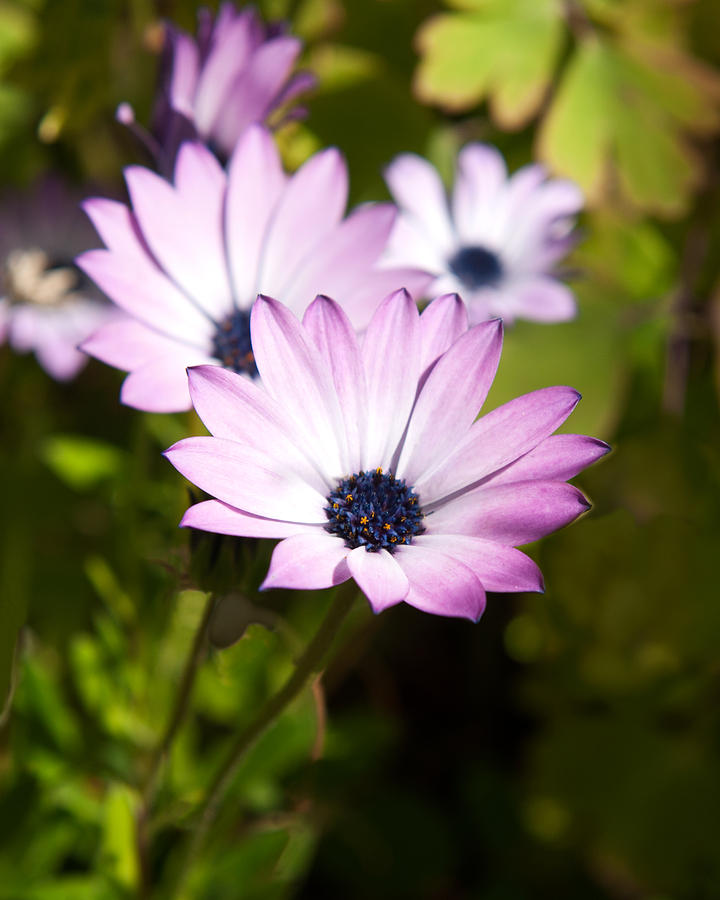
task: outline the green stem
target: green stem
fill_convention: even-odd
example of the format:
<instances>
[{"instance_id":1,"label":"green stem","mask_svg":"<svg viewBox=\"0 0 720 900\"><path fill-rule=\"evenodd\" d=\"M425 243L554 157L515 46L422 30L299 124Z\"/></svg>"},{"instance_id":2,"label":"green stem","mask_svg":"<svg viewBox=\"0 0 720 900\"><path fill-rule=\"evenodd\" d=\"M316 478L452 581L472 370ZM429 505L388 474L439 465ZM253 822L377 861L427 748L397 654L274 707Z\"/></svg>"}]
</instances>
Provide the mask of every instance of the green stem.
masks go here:
<instances>
[{"instance_id":1,"label":"green stem","mask_svg":"<svg viewBox=\"0 0 720 900\"><path fill-rule=\"evenodd\" d=\"M173 710L162 739L155 749L144 785L143 796L147 806L151 804L157 787L158 778L162 764L188 711L196 675L203 655L208 626L214 607L213 594L209 594L184 668L179 689L176 695Z\"/></svg>"},{"instance_id":2,"label":"green stem","mask_svg":"<svg viewBox=\"0 0 720 900\"><path fill-rule=\"evenodd\" d=\"M140 807L137 816L137 844L141 870L141 896L149 896L149 875L147 861L147 833L149 816L157 792L162 765L189 710L192 691L205 648L208 625L214 608L213 595L209 594L186 661L172 711L162 738L155 748L152 756L147 774L142 786Z\"/></svg>"},{"instance_id":3,"label":"green stem","mask_svg":"<svg viewBox=\"0 0 720 900\"><path fill-rule=\"evenodd\" d=\"M351 590L340 588L317 632L297 662L294 671L282 688L270 698L256 716L239 735L212 783L198 812L199 820L193 833L174 889L169 896L174 898L186 879L187 875L196 857L202 848L207 834L216 819L225 794L233 780L246 753L263 733L301 692L311 677L322 669L324 659L350 610L356 595L354 582L349 582Z\"/></svg>"}]
</instances>

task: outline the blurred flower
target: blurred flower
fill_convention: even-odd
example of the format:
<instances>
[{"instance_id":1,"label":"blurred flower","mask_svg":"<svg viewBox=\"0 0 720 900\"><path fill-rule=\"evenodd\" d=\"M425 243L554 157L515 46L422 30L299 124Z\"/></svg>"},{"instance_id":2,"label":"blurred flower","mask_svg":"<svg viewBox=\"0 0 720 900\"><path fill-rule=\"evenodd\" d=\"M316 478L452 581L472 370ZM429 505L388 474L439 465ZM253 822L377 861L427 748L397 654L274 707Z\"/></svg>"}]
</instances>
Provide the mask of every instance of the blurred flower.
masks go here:
<instances>
[{"instance_id":1,"label":"blurred flower","mask_svg":"<svg viewBox=\"0 0 720 900\"><path fill-rule=\"evenodd\" d=\"M16 192L0 199L0 341L6 341L19 353L33 351L42 367L54 378L61 381L72 379L87 362L87 356L77 349L78 344L114 313L111 306L103 301L72 262L73 258L87 243L92 231L78 207L79 199L57 179L48 177L39 182L27 193Z\"/></svg>"},{"instance_id":2,"label":"blurred flower","mask_svg":"<svg viewBox=\"0 0 720 900\"><path fill-rule=\"evenodd\" d=\"M155 157L162 172L171 173L176 154L183 140L201 139L225 160L230 156L243 130L251 123L279 122L303 115L305 110L289 108L298 95L314 86L315 78L308 72L291 73L302 48L301 40L283 33L281 25L266 26L253 6L238 11L232 3L222 3L214 21L212 11L205 8L199 9L196 39L168 22L166 29L158 95L150 135L136 125L133 109L127 104L120 104L117 115L119 120L132 128Z\"/></svg>"},{"instance_id":3,"label":"blurred flower","mask_svg":"<svg viewBox=\"0 0 720 900\"><path fill-rule=\"evenodd\" d=\"M348 191L346 162L335 148L316 153L293 176L286 176L271 134L260 126L251 126L241 138L225 173L214 156L201 144L185 143L178 154L174 186L146 168L130 167L125 174L133 209L117 202L98 198L87 201L84 207L108 248L86 252L77 260L80 266L133 320L100 328L82 348L107 363L131 372L120 395L125 404L150 411L175 411L190 408L185 367L213 362L252 376L256 374L249 333L250 309L258 293L272 294L299 314L316 293L331 293L340 298L356 329L364 329L383 294L403 284L413 292L424 289L429 276L415 269L376 269L397 212L391 204L365 205L343 219Z\"/></svg>"},{"instance_id":4,"label":"blurred flower","mask_svg":"<svg viewBox=\"0 0 720 900\"><path fill-rule=\"evenodd\" d=\"M451 206L438 173L430 163L415 154L399 155L386 170L386 181L402 213L395 225L385 257L387 265L422 265L436 275L431 295L458 290L467 302L471 323L499 315L508 323L517 318L548 322L572 319L577 309L571 291L553 276L554 267L576 242L571 230L583 200L579 188L570 180L548 179L544 167L536 164L525 166L509 178L502 156L491 146L476 143L465 146L459 155Z\"/></svg>"},{"instance_id":5,"label":"blurred flower","mask_svg":"<svg viewBox=\"0 0 720 900\"><path fill-rule=\"evenodd\" d=\"M204 366L188 372L194 407L213 436L183 439L165 453L183 475L216 498L190 507L181 525L227 534L284 539L276 546L263 587L322 589L354 578L376 612L403 601L430 613L479 619L485 605L485 591L542 591L542 576L535 563L513 546L531 542L572 521L590 506L581 493L565 481L609 450L605 443L579 435L552 435L574 408L580 396L569 387L545 388L518 398L474 421L492 383L501 353L502 327L498 319L469 328L461 298L449 294L431 303L421 315L405 290L389 295L377 309L360 345L340 305L320 296L306 310L302 325L281 303L261 296L252 310L253 350L265 390L225 369Z\"/></svg>"}]
</instances>

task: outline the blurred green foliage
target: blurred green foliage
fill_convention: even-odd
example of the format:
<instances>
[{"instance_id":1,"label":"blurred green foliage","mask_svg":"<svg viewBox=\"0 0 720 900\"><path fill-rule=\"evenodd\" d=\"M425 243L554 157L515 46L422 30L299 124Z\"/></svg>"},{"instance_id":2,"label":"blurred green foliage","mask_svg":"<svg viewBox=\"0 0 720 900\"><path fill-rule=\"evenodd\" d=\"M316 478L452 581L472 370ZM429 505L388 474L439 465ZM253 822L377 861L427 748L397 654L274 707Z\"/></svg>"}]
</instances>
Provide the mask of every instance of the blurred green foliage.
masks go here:
<instances>
[{"instance_id":1,"label":"blurred green foliage","mask_svg":"<svg viewBox=\"0 0 720 900\"><path fill-rule=\"evenodd\" d=\"M332 707L326 728L321 692L308 690L257 744L239 773L183 894L189 898L408 898L712 900L719 892L720 799L716 555L720 540L720 419L718 412L720 194L713 166L718 160L720 33L714 0L297 0L261 2L265 14L290 17L307 44L304 60L321 78L306 121L287 125L278 135L288 165L295 166L320 146L336 143L349 158L353 202L387 197L380 170L399 151L429 155L450 181L455 152L466 140L492 140L515 169L539 154L553 172L577 178L589 198L582 241L567 265L581 311L576 321L551 327L521 323L510 330L489 406L546 384L570 383L584 394L567 427L611 440L614 455L577 479L596 507L584 520L532 549L547 576L545 597L493 597L478 627L396 608L375 619L359 608L324 683ZM19 900L161 898L179 866L194 810L237 731L281 682L327 603L322 593L255 595L268 563L268 546L253 556L232 541L188 536L175 528L189 495L159 451L202 426L194 417L144 415L118 405L119 374L93 362L72 386L51 383L31 357L0 357L3 496L0 553L0 703L15 689L0 726L0 898ZM196 2L4 0L0 4L0 176L6 185L25 186L47 169L119 192L121 167L142 157L113 119L116 104L128 99L145 121L151 108L162 15L192 28ZM186 718L161 773L152 814L147 817L147 780L209 592L219 596Z\"/></svg>"},{"instance_id":2,"label":"blurred green foliage","mask_svg":"<svg viewBox=\"0 0 720 900\"><path fill-rule=\"evenodd\" d=\"M447 0L461 11L438 15L424 24L417 38L422 60L415 79L419 97L454 112L466 111L488 96L492 118L502 129L517 130L542 113L537 139L538 154L556 171L578 181L593 206L626 204L635 209L675 217L687 211L692 193L702 179L702 165L689 138L717 132L720 112L720 74L685 51L685 36L691 15L677 4L661 0L617 3L604 0Z\"/></svg>"}]
</instances>

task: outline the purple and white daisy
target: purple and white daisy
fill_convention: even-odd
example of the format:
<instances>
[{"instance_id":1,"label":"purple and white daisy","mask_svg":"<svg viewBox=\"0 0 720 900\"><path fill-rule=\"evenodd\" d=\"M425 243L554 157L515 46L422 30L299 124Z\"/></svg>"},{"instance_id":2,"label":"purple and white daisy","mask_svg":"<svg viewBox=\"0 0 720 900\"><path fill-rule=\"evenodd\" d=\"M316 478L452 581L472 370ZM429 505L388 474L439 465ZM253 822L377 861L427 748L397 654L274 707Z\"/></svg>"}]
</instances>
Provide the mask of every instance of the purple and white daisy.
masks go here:
<instances>
[{"instance_id":1,"label":"purple and white daisy","mask_svg":"<svg viewBox=\"0 0 720 900\"><path fill-rule=\"evenodd\" d=\"M224 160L230 156L242 132L250 123L275 123L304 114L304 109L290 109L297 96L315 85L316 78L309 72L292 72L303 45L299 39L285 33L282 24L265 25L254 6L238 11L232 3L221 3L216 19L208 8L199 9L196 39L168 22L166 27L158 95L150 135L136 125L133 108L124 102L118 109L117 118L137 133L156 159L162 172L171 172L177 151L184 140L199 140L210 145Z\"/></svg>"},{"instance_id":2,"label":"purple and white daisy","mask_svg":"<svg viewBox=\"0 0 720 900\"><path fill-rule=\"evenodd\" d=\"M454 186L450 202L437 170L427 161L413 153L397 156L384 173L390 190L401 211L393 231L384 260L389 266L421 264L435 275L430 296L455 291L464 296L472 323L498 316L509 322L519 318L542 322L564 321L575 317L576 305L572 292L553 275L557 263L572 247L576 239L571 230L584 201L578 185L565 179L548 179L543 165L526 165L509 178L503 158L494 147L472 142L459 152Z\"/></svg>"},{"instance_id":3,"label":"purple and white daisy","mask_svg":"<svg viewBox=\"0 0 720 900\"><path fill-rule=\"evenodd\" d=\"M299 315L318 292L339 297L356 330L364 330L382 295L402 284L414 293L423 290L430 277L415 269L380 268L377 264L398 211L390 204L365 205L344 218L348 189L347 166L336 148L317 153L290 177L285 174L272 135L260 126L250 126L240 140L225 172L213 154L201 144L185 143L179 152L173 185L147 168L129 167L125 174L132 207L99 197L86 202L85 208L107 248L85 252L76 262L132 319L100 329L82 346L85 351L107 363L131 373L123 385L121 399L125 404L149 411L168 412L190 408L185 367L204 363L222 365L248 375L256 374L249 336L250 309L258 293L272 294Z\"/></svg>"},{"instance_id":4,"label":"purple and white daisy","mask_svg":"<svg viewBox=\"0 0 720 900\"><path fill-rule=\"evenodd\" d=\"M496 319L468 329L464 303L454 294L436 299L420 316L410 296L401 289L382 301L360 342L340 305L325 297L315 298L300 323L285 306L270 298L259 297L252 311L252 346L264 388L217 366L190 369L189 378L194 407L213 436L187 438L165 452L178 471L215 498L188 508L181 525L224 534L280 539L262 588L322 589L354 578L376 612L403 601L429 613L478 619L484 608L486 591L542 591L542 576L536 564L514 546L531 542L574 520L590 506L581 492L565 482L609 450L605 443L581 435L552 435L574 408L580 396L570 387L545 388L515 399L474 421L494 378L502 345L502 323Z\"/></svg>"},{"instance_id":5,"label":"purple and white daisy","mask_svg":"<svg viewBox=\"0 0 720 900\"><path fill-rule=\"evenodd\" d=\"M91 229L78 207L78 198L56 178L45 177L28 192L6 195L0 202L0 342L6 341L18 353L34 352L39 363L52 378L65 382L75 377L87 362L87 356L76 348L79 343L117 312L101 298L71 261L91 236Z\"/></svg>"}]
</instances>

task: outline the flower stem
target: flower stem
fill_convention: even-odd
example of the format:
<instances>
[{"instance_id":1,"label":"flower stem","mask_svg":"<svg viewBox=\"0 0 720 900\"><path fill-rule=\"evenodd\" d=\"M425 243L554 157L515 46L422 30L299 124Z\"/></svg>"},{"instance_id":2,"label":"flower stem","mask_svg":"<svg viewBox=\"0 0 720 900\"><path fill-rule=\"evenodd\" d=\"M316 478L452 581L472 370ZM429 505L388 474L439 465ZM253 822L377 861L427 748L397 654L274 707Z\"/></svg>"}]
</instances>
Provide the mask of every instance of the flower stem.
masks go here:
<instances>
[{"instance_id":1,"label":"flower stem","mask_svg":"<svg viewBox=\"0 0 720 900\"><path fill-rule=\"evenodd\" d=\"M167 725L162 739L155 749L144 785L143 796L148 805L152 803L162 763L171 746L188 710L195 678L204 652L208 625L214 608L214 595L209 594L185 664L172 713Z\"/></svg>"},{"instance_id":2,"label":"flower stem","mask_svg":"<svg viewBox=\"0 0 720 900\"><path fill-rule=\"evenodd\" d=\"M140 806L137 815L137 837L138 855L141 861L142 879L146 896L149 876L147 862L147 831L149 817L158 787L162 764L168 753L189 709L193 686L204 652L209 621L214 608L214 595L209 594L186 661L172 711L163 735L153 753L147 774L142 785Z\"/></svg>"},{"instance_id":3,"label":"flower stem","mask_svg":"<svg viewBox=\"0 0 720 900\"><path fill-rule=\"evenodd\" d=\"M293 672L282 688L270 698L252 721L241 731L212 783L198 812L199 820L193 833L177 878L174 889L168 896L176 897L218 814L225 794L236 774L245 755L255 742L301 692L313 675L322 669L324 660L332 644L353 604L356 595L355 584L350 581L351 590L341 588L336 595L322 623L302 655L297 661Z\"/></svg>"}]
</instances>

